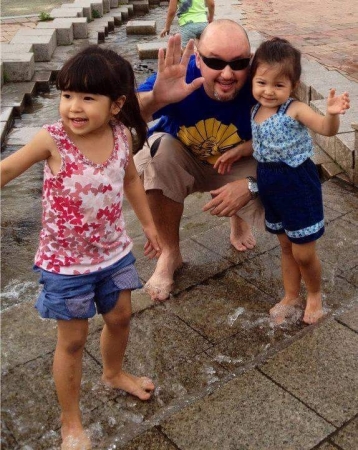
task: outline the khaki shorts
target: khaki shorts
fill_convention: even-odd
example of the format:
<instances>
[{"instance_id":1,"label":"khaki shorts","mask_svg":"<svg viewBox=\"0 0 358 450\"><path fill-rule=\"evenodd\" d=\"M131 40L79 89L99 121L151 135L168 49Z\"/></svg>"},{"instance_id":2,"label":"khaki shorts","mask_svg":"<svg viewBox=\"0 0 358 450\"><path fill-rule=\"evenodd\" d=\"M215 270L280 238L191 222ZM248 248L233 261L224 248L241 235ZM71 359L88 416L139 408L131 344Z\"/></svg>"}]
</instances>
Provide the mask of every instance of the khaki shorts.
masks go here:
<instances>
[{"instance_id":1,"label":"khaki shorts","mask_svg":"<svg viewBox=\"0 0 358 450\"><path fill-rule=\"evenodd\" d=\"M233 181L250 176L256 177L256 171L257 163L253 157L245 157L233 165L229 174L218 174L211 164L198 160L179 140L166 133L155 133L148 139L148 143L133 157L137 170L143 181L145 190L161 190L163 195L178 203L184 203L185 198L190 194L196 192L208 192L219 188ZM239 210L237 215L256 228L264 229L264 211L260 200L256 199L251 201ZM158 148L152 157L150 148L154 149L158 143L157 138L161 138Z\"/></svg>"}]
</instances>

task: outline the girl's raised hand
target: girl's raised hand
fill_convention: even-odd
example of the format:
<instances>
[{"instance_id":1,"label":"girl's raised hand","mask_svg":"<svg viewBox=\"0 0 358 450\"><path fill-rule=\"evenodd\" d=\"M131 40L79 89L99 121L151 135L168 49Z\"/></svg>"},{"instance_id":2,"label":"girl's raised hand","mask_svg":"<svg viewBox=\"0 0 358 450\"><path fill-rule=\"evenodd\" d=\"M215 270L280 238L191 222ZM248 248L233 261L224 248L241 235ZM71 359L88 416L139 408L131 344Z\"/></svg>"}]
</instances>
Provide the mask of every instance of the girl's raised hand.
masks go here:
<instances>
[{"instance_id":1,"label":"girl's raised hand","mask_svg":"<svg viewBox=\"0 0 358 450\"><path fill-rule=\"evenodd\" d=\"M336 89L332 88L333 89L330 89L329 95L327 101L327 113L334 115L337 114L344 114L350 107L350 100L348 92L345 92L338 96L336 96Z\"/></svg>"}]
</instances>

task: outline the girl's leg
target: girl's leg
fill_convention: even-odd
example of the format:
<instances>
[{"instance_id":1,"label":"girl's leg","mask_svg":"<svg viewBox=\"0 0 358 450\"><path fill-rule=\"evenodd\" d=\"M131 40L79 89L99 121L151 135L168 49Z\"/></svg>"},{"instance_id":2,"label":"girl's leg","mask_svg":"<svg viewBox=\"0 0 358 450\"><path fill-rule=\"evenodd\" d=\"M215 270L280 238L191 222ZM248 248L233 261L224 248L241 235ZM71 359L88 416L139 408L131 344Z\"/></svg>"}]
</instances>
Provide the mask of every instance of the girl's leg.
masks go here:
<instances>
[{"instance_id":1,"label":"girl's leg","mask_svg":"<svg viewBox=\"0 0 358 450\"><path fill-rule=\"evenodd\" d=\"M125 352L127 345L129 333L131 314L131 290L123 290L120 294L115 307L109 313L102 315L105 323L101 336L101 350L103 362L103 374L102 378L103 382L111 387L121 389L143 400L148 400L151 396L151 394L155 387L151 380L145 377L137 377L123 371L122 366Z\"/></svg>"},{"instance_id":2,"label":"girl's leg","mask_svg":"<svg viewBox=\"0 0 358 450\"><path fill-rule=\"evenodd\" d=\"M53 365L53 374L58 398L61 410L61 433L63 442L60 449L91 449L90 442L83 429L79 404L80 398L80 389L82 374L82 362L83 352L87 337L88 331L88 321L83 319L74 319L70 320L58 320L58 336Z\"/></svg>"},{"instance_id":3,"label":"girl's leg","mask_svg":"<svg viewBox=\"0 0 358 450\"><path fill-rule=\"evenodd\" d=\"M304 323L311 324L317 322L323 315L321 288L321 264L317 256L316 249L316 241L304 244L293 244L292 247L294 257L298 265L308 293L305 311L303 319Z\"/></svg>"},{"instance_id":4,"label":"girl's leg","mask_svg":"<svg viewBox=\"0 0 358 450\"><path fill-rule=\"evenodd\" d=\"M281 248L281 267L284 290L285 294L282 300L270 309L270 315L274 318L276 323L278 324L282 323L284 319L295 311L294 307L300 305L301 302L299 296L301 279L301 275L299 267L292 253L292 244L284 233L277 235L278 237Z\"/></svg>"}]
</instances>

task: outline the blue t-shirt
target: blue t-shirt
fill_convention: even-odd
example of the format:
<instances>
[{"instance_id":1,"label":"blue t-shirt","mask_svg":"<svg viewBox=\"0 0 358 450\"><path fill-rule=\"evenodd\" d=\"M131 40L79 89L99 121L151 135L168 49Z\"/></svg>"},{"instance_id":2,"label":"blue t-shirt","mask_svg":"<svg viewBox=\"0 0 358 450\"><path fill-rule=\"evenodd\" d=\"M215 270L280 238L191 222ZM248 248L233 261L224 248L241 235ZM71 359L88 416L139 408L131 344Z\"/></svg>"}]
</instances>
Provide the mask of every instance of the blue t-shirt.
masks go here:
<instances>
[{"instance_id":1,"label":"blue t-shirt","mask_svg":"<svg viewBox=\"0 0 358 450\"><path fill-rule=\"evenodd\" d=\"M152 118L160 120L150 129L149 134L158 131L163 131L170 134L181 141L190 151L200 159L213 164L221 154L240 143L251 139L250 111L255 102L251 92L251 82L247 81L235 98L224 102L209 98L202 86L180 102L171 104L161 109L154 114ZM195 56L191 56L187 69L186 82L189 83L201 76L200 70L196 67ZM155 73L137 88L139 92L152 91L156 78Z\"/></svg>"}]
</instances>

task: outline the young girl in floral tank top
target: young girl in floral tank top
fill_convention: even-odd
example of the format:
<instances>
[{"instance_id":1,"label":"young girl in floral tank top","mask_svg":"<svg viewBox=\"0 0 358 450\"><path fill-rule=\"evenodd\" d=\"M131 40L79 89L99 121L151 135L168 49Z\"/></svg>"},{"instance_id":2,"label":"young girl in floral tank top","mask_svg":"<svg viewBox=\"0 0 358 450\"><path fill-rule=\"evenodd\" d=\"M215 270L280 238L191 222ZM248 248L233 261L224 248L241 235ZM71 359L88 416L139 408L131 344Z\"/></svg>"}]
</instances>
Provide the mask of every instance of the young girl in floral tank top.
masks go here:
<instances>
[{"instance_id":1,"label":"young girl in floral tank top","mask_svg":"<svg viewBox=\"0 0 358 450\"><path fill-rule=\"evenodd\" d=\"M149 399L154 388L152 381L145 377L137 377L121 370L128 337L131 312L131 290L142 287L133 263L132 242L126 232L123 214L123 198L125 194L140 221L147 239L143 252L149 257L158 257L161 252L156 230L141 181L133 163L131 130L135 131L140 148L146 138L146 125L141 116L135 90L134 73L129 63L113 51L90 46L70 59L59 72L55 86L61 91L60 104L61 121L43 127L31 142L1 162L1 186L5 185L37 162L45 160L42 205L43 206L42 227L39 246L35 258L35 270L40 273L40 283L44 286L35 305L41 317L57 320L58 337L53 366L54 379L61 410L62 449L91 449L90 440L83 428L79 403L83 353L88 333L88 320L97 312L103 315L104 323L101 338L103 369L102 381L111 387L121 389L144 400Z\"/></svg>"}]
</instances>

